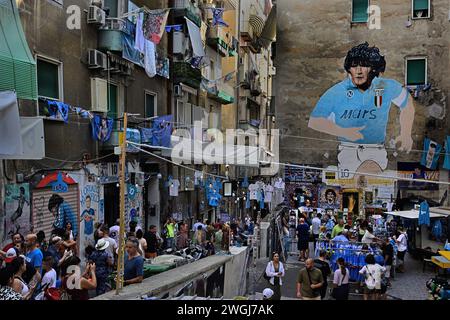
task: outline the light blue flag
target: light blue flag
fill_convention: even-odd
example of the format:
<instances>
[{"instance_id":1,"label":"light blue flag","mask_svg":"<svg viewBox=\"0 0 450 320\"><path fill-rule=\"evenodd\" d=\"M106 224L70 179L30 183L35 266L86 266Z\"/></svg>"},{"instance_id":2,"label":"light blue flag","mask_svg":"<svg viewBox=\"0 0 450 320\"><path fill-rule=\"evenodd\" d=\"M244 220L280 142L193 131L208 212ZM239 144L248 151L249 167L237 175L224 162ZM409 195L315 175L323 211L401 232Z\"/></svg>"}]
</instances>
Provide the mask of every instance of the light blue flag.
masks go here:
<instances>
[{"instance_id":1,"label":"light blue flag","mask_svg":"<svg viewBox=\"0 0 450 320\"><path fill-rule=\"evenodd\" d=\"M442 146L434 141L430 140L429 138L425 138L424 143L424 150L422 155L421 164L425 167L429 169L435 170L437 167L438 162L441 150L442 150Z\"/></svg>"}]
</instances>

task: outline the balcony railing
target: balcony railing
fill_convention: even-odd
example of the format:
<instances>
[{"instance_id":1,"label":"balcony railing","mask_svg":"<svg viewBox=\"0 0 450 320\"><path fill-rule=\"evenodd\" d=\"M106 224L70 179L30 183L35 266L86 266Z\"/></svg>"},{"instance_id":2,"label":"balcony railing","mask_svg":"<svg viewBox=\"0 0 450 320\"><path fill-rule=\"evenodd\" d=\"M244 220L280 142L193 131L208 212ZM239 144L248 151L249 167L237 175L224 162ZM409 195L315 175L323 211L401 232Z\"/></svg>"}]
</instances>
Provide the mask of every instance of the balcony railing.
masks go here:
<instances>
[{"instance_id":1,"label":"balcony railing","mask_svg":"<svg viewBox=\"0 0 450 320\"><path fill-rule=\"evenodd\" d=\"M126 21L122 19L118 18L107 18L104 26L99 29L98 40L98 45L99 49L122 52L123 46L122 41L123 35L126 31Z\"/></svg>"},{"instance_id":2,"label":"balcony railing","mask_svg":"<svg viewBox=\"0 0 450 320\"><path fill-rule=\"evenodd\" d=\"M183 83L194 88L199 89L202 78L201 72L199 69L192 67L190 63L181 61L182 62L178 62L174 61L173 64L173 77L175 83Z\"/></svg>"}]
</instances>

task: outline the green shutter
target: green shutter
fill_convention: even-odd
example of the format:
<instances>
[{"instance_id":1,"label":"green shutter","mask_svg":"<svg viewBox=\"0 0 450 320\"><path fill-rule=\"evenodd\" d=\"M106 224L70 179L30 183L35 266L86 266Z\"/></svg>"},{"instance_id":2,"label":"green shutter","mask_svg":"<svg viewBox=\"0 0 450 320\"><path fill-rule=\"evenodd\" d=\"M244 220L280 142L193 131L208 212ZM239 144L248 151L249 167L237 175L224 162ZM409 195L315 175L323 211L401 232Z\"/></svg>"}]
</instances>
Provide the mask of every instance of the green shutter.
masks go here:
<instances>
[{"instance_id":1,"label":"green shutter","mask_svg":"<svg viewBox=\"0 0 450 320\"><path fill-rule=\"evenodd\" d=\"M368 12L367 14L368 6L368 0L353 0L352 9L352 22L367 22L368 20Z\"/></svg>"},{"instance_id":2,"label":"green shutter","mask_svg":"<svg viewBox=\"0 0 450 320\"><path fill-rule=\"evenodd\" d=\"M38 92L39 96L50 98L55 98L53 99L60 100L59 93L59 72L58 70L59 66L55 64L42 60L38 60L37 64L38 82Z\"/></svg>"},{"instance_id":3,"label":"green shutter","mask_svg":"<svg viewBox=\"0 0 450 320\"><path fill-rule=\"evenodd\" d=\"M425 84L426 81L425 76L425 70L426 66L425 59L420 59L418 60L408 60L407 63L407 85L418 85Z\"/></svg>"},{"instance_id":4,"label":"green shutter","mask_svg":"<svg viewBox=\"0 0 450 320\"><path fill-rule=\"evenodd\" d=\"M429 1L427 0L414 0L413 3L413 7L414 11L419 10L428 10L429 6Z\"/></svg>"},{"instance_id":5,"label":"green shutter","mask_svg":"<svg viewBox=\"0 0 450 320\"><path fill-rule=\"evenodd\" d=\"M37 100L37 91L36 64L27 43L23 30L19 14L17 9L15 0L0 0L0 71L0 91L11 90L15 90L17 94L18 98L24 99Z\"/></svg>"},{"instance_id":6,"label":"green shutter","mask_svg":"<svg viewBox=\"0 0 450 320\"><path fill-rule=\"evenodd\" d=\"M118 103L117 99L118 93L118 89L116 85L110 84L109 83L108 108L109 112L108 113L112 115L110 116L116 117L118 116L117 111L118 113Z\"/></svg>"}]
</instances>

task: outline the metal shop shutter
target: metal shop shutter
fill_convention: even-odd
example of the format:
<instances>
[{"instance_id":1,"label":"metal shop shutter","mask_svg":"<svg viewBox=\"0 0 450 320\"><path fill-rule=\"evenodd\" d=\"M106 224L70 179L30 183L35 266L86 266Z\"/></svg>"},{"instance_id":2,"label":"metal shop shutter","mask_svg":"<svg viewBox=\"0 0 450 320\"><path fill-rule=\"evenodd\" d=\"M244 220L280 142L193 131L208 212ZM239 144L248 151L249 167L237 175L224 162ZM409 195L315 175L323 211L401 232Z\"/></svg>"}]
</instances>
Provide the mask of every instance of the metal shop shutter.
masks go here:
<instances>
[{"instance_id":1,"label":"metal shop shutter","mask_svg":"<svg viewBox=\"0 0 450 320\"><path fill-rule=\"evenodd\" d=\"M42 189L34 189L32 195L32 222L34 229L33 229L35 233L42 230L45 234L46 239L48 239L53 229L52 225L54 220L53 216L48 209L48 202L50 198L55 192L52 191L51 188L44 188ZM79 192L78 185L69 185L69 191L66 193L57 193L68 203L69 203L73 211L76 215L78 222L78 231L79 229Z\"/></svg>"}]
</instances>

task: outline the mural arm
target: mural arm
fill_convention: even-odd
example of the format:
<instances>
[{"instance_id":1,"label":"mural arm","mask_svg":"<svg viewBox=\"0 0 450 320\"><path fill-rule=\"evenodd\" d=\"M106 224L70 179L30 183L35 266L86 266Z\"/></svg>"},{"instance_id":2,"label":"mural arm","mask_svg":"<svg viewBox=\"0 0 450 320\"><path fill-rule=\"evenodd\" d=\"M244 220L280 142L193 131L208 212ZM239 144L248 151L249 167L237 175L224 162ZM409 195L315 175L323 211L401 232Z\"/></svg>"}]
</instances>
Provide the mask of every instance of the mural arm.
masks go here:
<instances>
[{"instance_id":1,"label":"mural arm","mask_svg":"<svg viewBox=\"0 0 450 320\"><path fill-rule=\"evenodd\" d=\"M308 124L308 127L314 130L340 137L342 137L350 141L355 141L359 140L364 139L363 134L359 131L364 130L365 126L361 127L357 127L345 128L339 126L330 120L325 118L311 117Z\"/></svg>"},{"instance_id":2,"label":"mural arm","mask_svg":"<svg viewBox=\"0 0 450 320\"><path fill-rule=\"evenodd\" d=\"M408 153L411 151L413 143L412 136L412 128L415 114L415 110L413 102L409 95L406 107L401 110L400 115L400 136L396 138L395 143L401 142L400 151L405 151Z\"/></svg>"}]
</instances>

